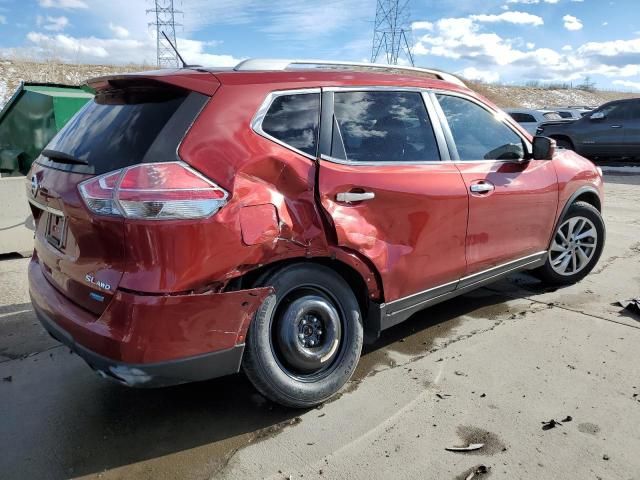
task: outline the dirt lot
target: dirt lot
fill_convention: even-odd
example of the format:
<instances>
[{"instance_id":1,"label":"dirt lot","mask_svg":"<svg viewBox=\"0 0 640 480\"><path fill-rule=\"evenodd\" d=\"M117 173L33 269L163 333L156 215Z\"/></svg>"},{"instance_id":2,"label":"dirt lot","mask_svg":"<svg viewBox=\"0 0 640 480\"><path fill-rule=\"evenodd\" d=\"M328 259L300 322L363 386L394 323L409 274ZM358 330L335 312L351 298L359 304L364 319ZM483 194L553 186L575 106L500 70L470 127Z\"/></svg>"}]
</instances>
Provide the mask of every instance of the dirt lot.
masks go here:
<instances>
[{"instance_id":1,"label":"dirt lot","mask_svg":"<svg viewBox=\"0 0 640 480\"><path fill-rule=\"evenodd\" d=\"M577 286L546 292L526 274L430 309L385 334L379 343L365 353L356 375L340 397L318 409L295 411L272 405L254 391L242 375L162 390L131 390L100 379L77 357L48 337L34 318L26 289L26 259L0 260L0 477L9 479L116 478L174 479L242 478L292 478L375 479L379 478L464 479L480 464L490 467L489 474L473 478L640 479L640 318L614 304L618 299L640 296L640 211L638 205L638 177L618 176L607 187L606 219L608 230L607 247L594 273ZM469 443L482 442L486 446L475 453L452 453L444 448ZM544 431L542 421L573 419Z\"/></svg>"}]
</instances>

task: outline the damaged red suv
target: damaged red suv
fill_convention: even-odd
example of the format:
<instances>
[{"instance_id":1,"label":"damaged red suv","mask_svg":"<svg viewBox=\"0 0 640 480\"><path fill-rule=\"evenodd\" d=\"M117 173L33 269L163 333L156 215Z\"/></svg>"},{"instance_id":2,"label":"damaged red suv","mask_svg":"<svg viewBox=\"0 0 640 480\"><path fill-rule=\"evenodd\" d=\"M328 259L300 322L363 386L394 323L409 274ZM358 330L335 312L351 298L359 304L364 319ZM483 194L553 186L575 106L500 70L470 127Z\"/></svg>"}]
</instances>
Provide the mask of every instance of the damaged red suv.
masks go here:
<instances>
[{"instance_id":1,"label":"damaged red suv","mask_svg":"<svg viewBox=\"0 0 640 480\"><path fill-rule=\"evenodd\" d=\"M100 374L131 386L159 386L209 379L243 370L258 390L270 399L288 406L308 407L328 399L347 382L357 365L363 344L425 307L464 293L517 271L531 270L547 283L570 284L586 276L598 261L606 236L601 214L603 190L601 173L591 162L568 150L555 150L553 141L543 137L532 138L516 123L453 76L438 71L415 69L380 70L372 65L248 60L230 70L184 69L102 77L88 82L97 94L46 147L28 175L27 189L36 225L35 248L29 268L30 293L36 314L50 334L73 350Z\"/></svg>"}]
</instances>

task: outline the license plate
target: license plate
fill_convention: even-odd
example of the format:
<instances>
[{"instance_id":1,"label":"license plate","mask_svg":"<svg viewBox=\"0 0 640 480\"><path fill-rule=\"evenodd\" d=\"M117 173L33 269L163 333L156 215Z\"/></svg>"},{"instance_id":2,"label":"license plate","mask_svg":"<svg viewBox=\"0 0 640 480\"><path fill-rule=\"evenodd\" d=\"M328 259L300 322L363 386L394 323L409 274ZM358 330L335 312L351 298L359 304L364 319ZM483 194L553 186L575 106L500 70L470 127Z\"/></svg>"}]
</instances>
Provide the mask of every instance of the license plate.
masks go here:
<instances>
[{"instance_id":1,"label":"license plate","mask_svg":"<svg viewBox=\"0 0 640 480\"><path fill-rule=\"evenodd\" d=\"M65 216L60 216L49 212L47 220L45 237L49 243L58 249L63 249L65 245L66 234L67 228Z\"/></svg>"}]
</instances>

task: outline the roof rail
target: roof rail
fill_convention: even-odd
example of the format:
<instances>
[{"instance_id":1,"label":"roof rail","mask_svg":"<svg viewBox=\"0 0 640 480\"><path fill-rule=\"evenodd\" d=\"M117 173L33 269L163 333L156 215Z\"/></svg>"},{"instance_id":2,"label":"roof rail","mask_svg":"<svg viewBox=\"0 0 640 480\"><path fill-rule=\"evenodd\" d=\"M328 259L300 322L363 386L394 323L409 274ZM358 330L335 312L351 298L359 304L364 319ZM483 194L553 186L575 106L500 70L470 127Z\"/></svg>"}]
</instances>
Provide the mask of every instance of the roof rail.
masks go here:
<instances>
[{"instance_id":1,"label":"roof rail","mask_svg":"<svg viewBox=\"0 0 640 480\"><path fill-rule=\"evenodd\" d=\"M375 69L390 70L388 69L403 71L429 74L434 76L438 79L452 83L462 87L467 87L459 78L452 74L433 69L383 64L326 60L300 60L278 59L262 59L256 58L244 60L237 64L234 68L235 71L286 70L295 65L306 65L320 67L353 67Z\"/></svg>"}]
</instances>

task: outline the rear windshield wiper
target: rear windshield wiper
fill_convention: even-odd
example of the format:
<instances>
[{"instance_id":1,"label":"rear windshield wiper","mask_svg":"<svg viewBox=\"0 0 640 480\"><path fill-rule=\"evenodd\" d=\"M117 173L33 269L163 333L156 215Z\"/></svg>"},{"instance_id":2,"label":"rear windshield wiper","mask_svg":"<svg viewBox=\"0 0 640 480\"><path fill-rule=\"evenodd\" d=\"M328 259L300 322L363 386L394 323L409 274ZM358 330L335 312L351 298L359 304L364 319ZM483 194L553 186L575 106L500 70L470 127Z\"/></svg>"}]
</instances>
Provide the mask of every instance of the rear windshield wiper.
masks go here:
<instances>
[{"instance_id":1,"label":"rear windshield wiper","mask_svg":"<svg viewBox=\"0 0 640 480\"><path fill-rule=\"evenodd\" d=\"M42 151L42 155L52 160L60 163L75 164L88 165L88 161L73 156L63 152L55 150L46 149Z\"/></svg>"}]
</instances>

